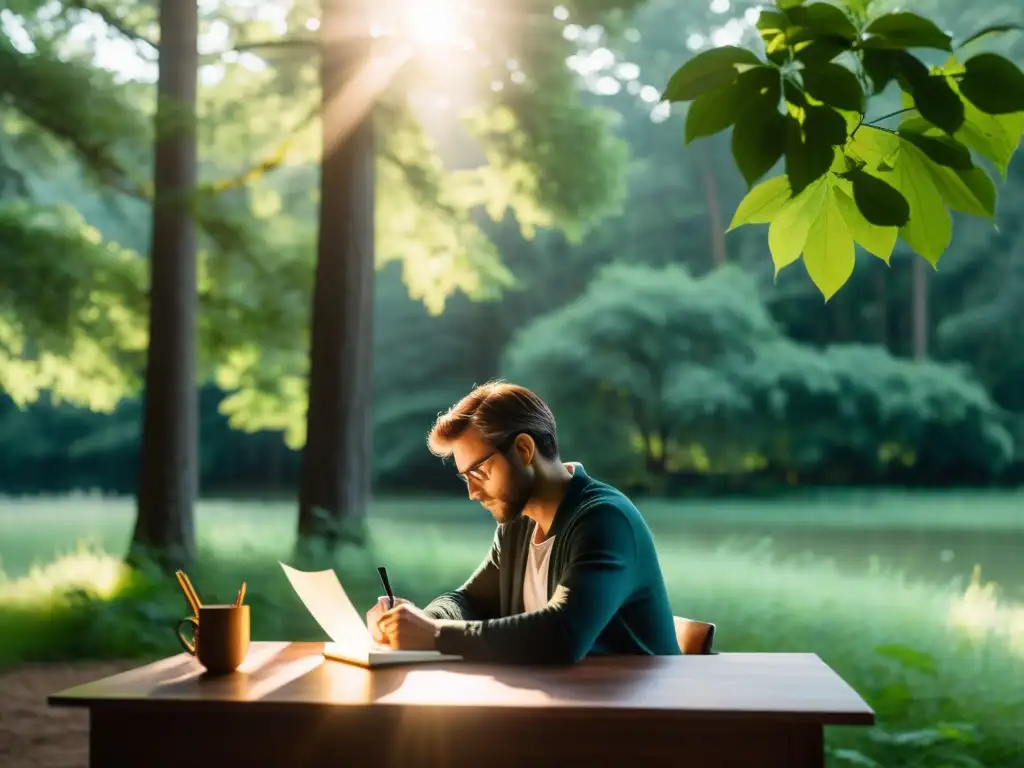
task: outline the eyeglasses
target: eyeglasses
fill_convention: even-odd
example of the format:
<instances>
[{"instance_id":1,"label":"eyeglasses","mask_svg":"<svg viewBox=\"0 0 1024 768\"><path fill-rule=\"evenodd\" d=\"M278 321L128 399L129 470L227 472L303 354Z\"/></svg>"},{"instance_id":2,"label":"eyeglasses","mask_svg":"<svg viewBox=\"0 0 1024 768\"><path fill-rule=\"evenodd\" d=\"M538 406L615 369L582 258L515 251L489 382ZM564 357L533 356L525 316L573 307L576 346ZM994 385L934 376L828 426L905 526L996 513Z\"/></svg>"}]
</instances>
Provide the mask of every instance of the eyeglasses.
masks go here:
<instances>
[{"instance_id":1,"label":"eyeglasses","mask_svg":"<svg viewBox=\"0 0 1024 768\"><path fill-rule=\"evenodd\" d=\"M462 472L457 473L457 477L465 483L468 484L470 477L479 482L485 481L488 476L480 472L481 467L496 455L504 453L513 444L515 439L519 435L514 435L500 446L472 464L471 466Z\"/></svg>"}]
</instances>

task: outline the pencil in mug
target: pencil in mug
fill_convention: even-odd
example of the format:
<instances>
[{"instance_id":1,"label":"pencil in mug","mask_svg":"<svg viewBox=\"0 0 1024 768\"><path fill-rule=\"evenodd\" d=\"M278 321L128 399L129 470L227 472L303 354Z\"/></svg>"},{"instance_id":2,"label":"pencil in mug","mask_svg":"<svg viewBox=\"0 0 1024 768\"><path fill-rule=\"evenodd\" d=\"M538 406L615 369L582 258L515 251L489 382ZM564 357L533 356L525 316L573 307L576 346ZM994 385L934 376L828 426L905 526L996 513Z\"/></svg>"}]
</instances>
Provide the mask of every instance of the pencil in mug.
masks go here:
<instances>
[{"instance_id":1,"label":"pencil in mug","mask_svg":"<svg viewBox=\"0 0 1024 768\"><path fill-rule=\"evenodd\" d=\"M234 605L238 607L242 605L246 590L246 583L243 581L237 593Z\"/></svg>"},{"instance_id":2,"label":"pencil in mug","mask_svg":"<svg viewBox=\"0 0 1024 768\"><path fill-rule=\"evenodd\" d=\"M176 576L184 594L192 609L195 616L198 618L201 602L185 571L177 570Z\"/></svg>"},{"instance_id":3,"label":"pencil in mug","mask_svg":"<svg viewBox=\"0 0 1024 768\"><path fill-rule=\"evenodd\" d=\"M181 589L187 601L195 616L198 616L198 607L195 602L195 601L184 580L182 571L178 570L175 575Z\"/></svg>"},{"instance_id":4,"label":"pencil in mug","mask_svg":"<svg viewBox=\"0 0 1024 768\"><path fill-rule=\"evenodd\" d=\"M202 608L202 603L197 592L186 572L182 571L182 575L185 582L196 603L197 608Z\"/></svg>"}]
</instances>

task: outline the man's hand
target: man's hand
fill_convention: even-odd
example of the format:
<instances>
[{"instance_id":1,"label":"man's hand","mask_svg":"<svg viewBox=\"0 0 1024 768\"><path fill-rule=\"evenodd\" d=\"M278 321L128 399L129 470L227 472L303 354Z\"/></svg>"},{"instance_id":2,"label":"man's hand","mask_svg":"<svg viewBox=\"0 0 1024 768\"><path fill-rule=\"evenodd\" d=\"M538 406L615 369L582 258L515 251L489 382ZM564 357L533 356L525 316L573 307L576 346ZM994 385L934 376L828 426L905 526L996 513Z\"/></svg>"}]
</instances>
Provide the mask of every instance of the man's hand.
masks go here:
<instances>
[{"instance_id":1,"label":"man's hand","mask_svg":"<svg viewBox=\"0 0 1024 768\"><path fill-rule=\"evenodd\" d=\"M398 650L436 650L436 635L438 624L413 605L406 602L384 613L378 622L378 626L385 643Z\"/></svg>"},{"instance_id":2,"label":"man's hand","mask_svg":"<svg viewBox=\"0 0 1024 768\"><path fill-rule=\"evenodd\" d=\"M380 596L376 604L366 613L366 621L368 630L375 641L379 643L386 643L387 641L382 635L378 626L379 619L389 610L389 598L386 596ZM403 598L395 597L395 607L405 604L412 606L411 602Z\"/></svg>"}]
</instances>

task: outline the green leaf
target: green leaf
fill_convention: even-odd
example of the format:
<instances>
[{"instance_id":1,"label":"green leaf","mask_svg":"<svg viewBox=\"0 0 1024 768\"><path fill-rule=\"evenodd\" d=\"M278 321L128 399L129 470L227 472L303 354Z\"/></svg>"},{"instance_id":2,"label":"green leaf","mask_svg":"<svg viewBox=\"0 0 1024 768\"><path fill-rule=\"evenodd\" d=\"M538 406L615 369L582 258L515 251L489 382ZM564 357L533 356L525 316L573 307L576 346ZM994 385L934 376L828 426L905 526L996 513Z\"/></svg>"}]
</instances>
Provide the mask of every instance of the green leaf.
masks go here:
<instances>
[{"instance_id":1,"label":"green leaf","mask_svg":"<svg viewBox=\"0 0 1024 768\"><path fill-rule=\"evenodd\" d=\"M964 103L942 75L932 75L920 60L908 53L903 52L897 55L897 61L908 91L912 94L914 104L922 117L950 134L954 134L963 124L965 117Z\"/></svg>"},{"instance_id":2,"label":"green leaf","mask_svg":"<svg viewBox=\"0 0 1024 768\"><path fill-rule=\"evenodd\" d=\"M684 142L686 146L696 139L716 134L725 130L735 122L738 112L738 105L731 85L719 89L702 94L694 99L687 110L684 129Z\"/></svg>"},{"instance_id":3,"label":"green leaf","mask_svg":"<svg viewBox=\"0 0 1024 768\"><path fill-rule=\"evenodd\" d=\"M854 271L855 261L854 241L837 203L836 190L833 185L824 182L825 194L821 212L809 229L803 251L803 261L809 275L824 297L826 302L848 281Z\"/></svg>"},{"instance_id":4,"label":"green leaf","mask_svg":"<svg viewBox=\"0 0 1024 768\"><path fill-rule=\"evenodd\" d=\"M841 0L842 4L849 8L857 17L862 17L866 15L869 7L874 0Z\"/></svg>"},{"instance_id":5,"label":"green leaf","mask_svg":"<svg viewBox=\"0 0 1024 768\"><path fill-rule=\"evenodd\" d=\"M931 21L916 14L908 12L895 12L878 17L868 25L865 31L869 36L861 42L863 48L879 48L897 50L908 48L932 48L947 51L952 51L951 37Z\"/></svg>"},{"instance_id":6,"label":"green leaf","mask_svg":"<svg viewBox=\"0 0 1024 768\"><path fill-rule=\"evenodd\" d=\"M790 21L784 13L768 9L764 9L759 14L756 26L763 40L767 42L786 30L790 25Z\"/></svg>"},{"instance_id":7,"label":"green leaf","mask_svg":"<svg viewBox=\"0 0 1024 768\"><path fill-rule=\"evenodd\" d=\"M829 62L840 54L850 50L851 46L850 41L837 37L819 37L811 40L802 41L793 46L795 58L806 65Z\"/></svg>"},{"instance_id":8,"label":"green leaf","mask_svg":"<svg viewBox=\"0 0 1024 768\"><path fill-rule=\"evenodd\" d=\"M994 219L996 204L996 189L992 180L982 168L976 167L959 171L946 167L931 165L929 169L933 182L947 205L953 210L982 218Z\"/></svg>"},{"instance_id":9,"label":"green leaf","mask_svg":"<svg viewBox=\"0 0 1024 768\"><path fill-rule=\"evenodd\" d=\"M802 5L805 0L777 0L776 5L784 11L788 11Z\"/></svg>"},{"instance_id":10,"label":"green leaf","mask_svg":"<svg viewBox=\"0 0 1024 768\"><path fill-rule=\"evenodd\" d=\"M970 102L965 102L965 122L954 137L967 146L993 162L1004 180L1012 156L1019 146L1024 129L1024 112L1001 115L992 115L981 111ZM952 77L948 77L947 82L954 91L958 92L958 85Z\"/></svg>"},{"instance_id":11,"label":"green leaf","mask_svg":"<svg viewBox=\"0 0 1024 768\"><path fill-rule=\"evenodd\" d=\"M851 154L871 168L876 168L883 163L891 164L895 159L902 144L898 136L891 132L868 125L863 125L857 131L847 148L847 153Z\"/></svg>"},{"instance_id":12,"label":"green leaf","mask_svg":"<svg viewBox=\"0 0 1024 768\"><path fill-rule=\"evenodd\" d=\"M756 26L766 49L766 54L770 60L780 65L788 61L789 42L786 36L786 31L790 28L791 23L785 14L777 11L765 9L760 12Z\"/></svg>"},{"instance_id":13,"label":"green leaf","mask_svg":"<svg viewBox=\"0 0 1024 768\"><path fill-rule=\"evenodd\" d=\"M862 111L864 106L864 95L859 81L854 73L841 65L830 63L824 63L806 67L802 73L803 82L805 91L816 99L831 106L854 111Z\"/></svg>"},{"instance_id":14,"label":"green leaf","mask_svg":"<svg viewBox=\"0 0 1024 768\"><path fill-rule=\"evenodd\" d=\"M898 129L899 133L910 132L923 135L936 136L944 135L938 128L923 118L919 117L906 117L900 124Z\"/></svg>"},{"instance_id":15,"label":"green leaf","mask_svg":"<svg viewBox=\"0 0 1024 768\"><path fill-rule=\"evenodd\" d=\"M766 112L756 111L747 111L734 127L731 142L732 153L736 164L748 185L752 185L775 165L782 156L785 146L787 118L776 110Z\"/></svg>"},{"instance_id":16,"label":"green leaf","mask_svg":"<svg viewBox=\"0 0 1024 768\"><path fill-rule=\"evenodd\" d=\"M787 117L784 133L785 144L784 148L786 172L793 195L799 195L813 182L819 179L827 172L833 161L834 154L828 133L827 120L810 121L810 131L806 122L802 133L800 124L792 117Z\"/></svg>"},{"instance_id":17,"label":"green leaf","mask_svg":"<svg viewBox=\"0 0 1024 768\"><path fill-rule=\"evenodd\" d=\"M769 223L782 209L790 201L790 188L786 175L778 175L770 178L753 187L741 201L736 210L727 232L745 224L752 224Z\"/></svg>"},{"instance_id":18,"label":"green leaf","mask_svg":"<svg viewBox=\"0 0 1024 768\"><path fill-rule=\"evenodd\" d=\"M965 72L959 84L961 94L983 113L992 114L1006 114L1024 111L1024 75L1018 67L1006 58L993 53L983 53L966 60L964 64Z\"/></svg>"},{"instance_id":19,"label":"green leaf","mask_svg":"<svg viewBox=\"0 0 1024 768\"><path fill-rule=\"evenodd\" d=\"M997 199L997 194L995 186L991 178L984 169L976 167L970 169L956 172L956 176L964 185L970 193L971 197L978 202L980 213L972 211L972 203L954 200L952 195L948 198L943 194L951 208L958 211L990 218L994 217Z\"/></svg>"},{"instance_id":20,"label":"green leaf","mask_svg":"<svg viewBox=\"0 0 1024 768\"><path fill-rule=\"evenodd\" d=\"M908 223L910 216L910 210L908 202L900 192L886 181L861 169L850 170L847 175L853 185L853 197L858 208L868 222L880 227L900 227Z\"/></svg>"},{"instance_id":21,"label":"green leaf","mask_svg":"<svg viewBox=\"0 0 1024 768\"><path fill-rule=\"evenodd\" d=\"M803 108L808 105L807 100L803 93L801 86L790 77L786 77L783 82L783 91L786 101L795 106Z\"/></svg>"},{"instance_id":22,"label":"green leaf","mask_svg":"<svg viewBox=\"0 0 1024 768\"><path fill-rule=\"evenodd\" d=\"M862 119L862 115L860 112L840 109L835 110L843 117L846 123L846 128L848 134L854 131L860 124Z\"/></svg>"},{"instance_id":23,"label":"green leaf","mask_svg":"<svg viewBox=\"0 0 1024 768\"><path fill-rule=\"evenodd\" d=\"M686 145L699 138L715 134L731 126L744 114L751 111L776 109L781 95L781 85L779 71L776 67L758 66L742 72L732 83L703 94L694 99L687 112L684 133Z\"/></svg>"},{"instance_id":24,"label":"green leaf","mask_svg":"<svg viewBox=\"0 0 1024 768\"><path fill-rule=\"evenodd\" d=\"M974 33L958 44L957 48L962 48L985 37L995 34L999 34L1011 31L1019 31L1024 30L1024 26L1014 23L1002 23L988 26Z\"/></svg>"},{"instance_id":25,"label":"green leaf","mask_svg":"<svg viewBox=\"0 0 1024 768\"><path fill-rule=\"evenodd\" d=\"M890 258L898 237L898 226L881 227L871 224L863 215L852 198L842 189L836 186L835 193L837 205L855 242L861 245L865 250L889 264Z\"/></svg>"},{"instance_id":26,"label":"green leaf","mask_svg":"<svg viewBox=\"0 0 1024 768\"><path fill-rule=\"evenodd\" d=\"M861 60L865 71L868 75L873 85L873 94L880 94L890 82L897 77L899 71L898 62L893 51L870 49L861 51Z\"/></svg>"},{"instance_id":27,"label":"green leaf","mask_svg":"<svg viewBox=\"0 0 1024 768\"><path fill-rule=\"evenodd\" d=\"M768 239L769 247L772 254L776 276L785 267L797 260L804 248L811 227L817 219L822 210L828 185L823 177L807 187L799 194L791 198L771 222Z\"/></svg>"},{"instance_id":28,"label":"green leaf","mask_svg":"<svg viewBox=\"0 0 1024 768\"><path fill-rule=\"evenodd\" d=\"M739 74L738 65L762 66L763 62L751 51L737 46L720 46L700 53L688 61L673 74L662 96L662 100L672 102L689 101L702 94L733 82Z\"/></svg>"},{"instance_id":29,"label":"green leaf","mask_svg":"<svg viewBox=\"0 0 1024 768\"><path fill-rule=\"evenodd\" d=\"M785 33L778 33L773 39L766 43L766 55L769 60L780 66L785 65L789 59L789 47Z\"/></svg>"},{"instance_id":30,"label":"green leaf","mask_svg":"<svg viewBox=\"0 0 1024 768\"><path fill-rule=\"evenodd\" d=\"M929 136L908 129L904 123L899 130L899 135L904 139L912 143L935 163L958 170L967 170L973 167L973 162L969 150L962 144L954 139L944 135L936 136Z\"/></svg>"},{"instance_id":31,"label":"green leaf","mask_svg":"<svg viewBox=\"0 0 1024 768\"><path fill-rule=\"evenodd\" d=\"M793 23L812 31L818 36L832 36L852 41L858 37L857 29L846 15L837 7L824 3L819 2L791 9L787 13Z\"/></svg>"},{"instance_id":32,"label":"green leaf","mask_svg":"<svg viewBox=\"0 0 1024 768\"><path fill-rule=\"evenodd\" d=\"M921 151L909 143L903 142L892 174L893 184L902 194L910 207L910 219L900 230L900 235L911 248L934 266L950 243L952 232L952 221L948 210L929 170L936 167Z\"/></svg>"},{"instance_id":33,"label":"green leaf","mask_svg":"<svg viewBox=\"0 0 1024 768\"><path fill-rule=\"evenodd\" d=\"M737 95L746 109L769 110L777 110L782 91L780 70L776 67L763 65L749 69L741 73L736 81Z\"/></svg>"},{"instance_id":34,"label":"green leaf","mask_svg":"<svg viewBox=\"0 0 1024 768\"><path fill-rule=\"evenodd\" d=\"M836 110L826 106L810 105L804 108L805 114L803 125L805 135L814 135L814 141L827 142L828 146L844 145L848 137L846 120Z\"/></svg>"}]
</instances>

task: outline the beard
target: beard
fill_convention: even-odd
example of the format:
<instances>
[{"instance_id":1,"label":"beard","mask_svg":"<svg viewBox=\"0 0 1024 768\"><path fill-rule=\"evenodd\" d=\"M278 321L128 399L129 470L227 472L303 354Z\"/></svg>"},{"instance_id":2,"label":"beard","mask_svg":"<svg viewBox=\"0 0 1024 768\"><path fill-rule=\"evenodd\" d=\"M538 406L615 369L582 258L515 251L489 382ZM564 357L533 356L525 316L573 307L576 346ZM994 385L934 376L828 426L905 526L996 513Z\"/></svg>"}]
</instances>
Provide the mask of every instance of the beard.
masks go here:
<instances>
[{"instance_id":1,"label":"beard","mask_svg":"<svg viewBox=\"0 0 1024 768\"><path fill-rule=\"evenodd\" d=\"M510 487L501 493L492 497L485 505L497 524L507 524L515 521L521 516L527 504L532 497L535 483L535 478L531 472L524 467L520 467L512 474Z\"/></svg>"}]
</instances>

